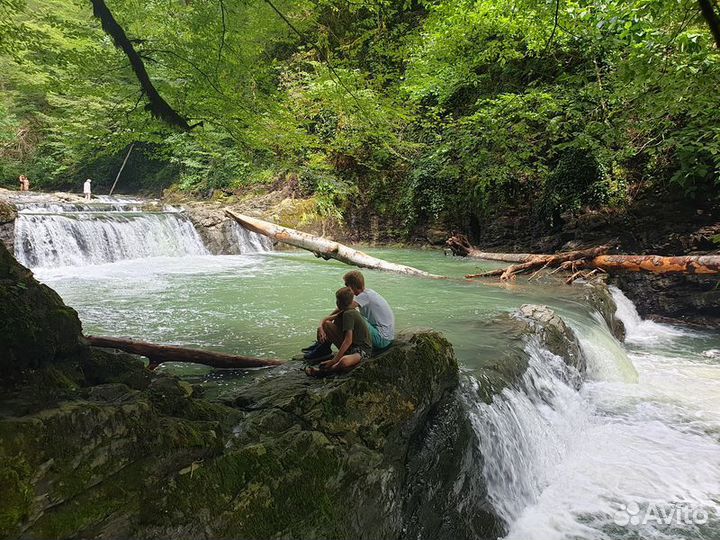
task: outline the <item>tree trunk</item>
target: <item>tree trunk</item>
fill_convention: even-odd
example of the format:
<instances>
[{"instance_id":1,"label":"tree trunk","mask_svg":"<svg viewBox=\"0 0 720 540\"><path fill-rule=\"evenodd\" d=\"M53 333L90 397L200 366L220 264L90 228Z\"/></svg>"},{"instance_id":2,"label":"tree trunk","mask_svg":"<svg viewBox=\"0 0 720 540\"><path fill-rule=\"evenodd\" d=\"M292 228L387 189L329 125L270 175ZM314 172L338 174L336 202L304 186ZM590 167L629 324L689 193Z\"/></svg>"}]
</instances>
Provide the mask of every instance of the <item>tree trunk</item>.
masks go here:
<instances>
[{"instance_id":1,"label":"tree trunk","mask_svg":"<svg viewBox=\"0 0 720 540\"><path fill-rule=\"evenodd\" d=\"M311 251L317 256L326 260L331 258L350 265L411 275L440 279L446 279L442 276L436 275L411 267L382 260L371 256L337 242L254 218L226 210L226 214L247 229L280 242Z\"/></svg>"},{"instance_id":2,"label":"tree trunk","mask_svg":"<svg viewBox=\"0 0 720 540\"><path fill-rule=\"evenodd\" d=\"M660 274L680 273L691 274L720 274L720 255L688 256L677 256L667 257L655 255L602 255L590 260L586 266L606 270L645 271Z\"/></svg>"},{"instance_id":3,"label":"tree trunk","mask_svg":"<svg viewBox=\"0 0 720 540\"><path fill-rule=\"evenodd\" d=\"M129 339L95 336L86 336L90 345L97 347L115 348L131 353L147 357L150 361L150 369L154 369L159 364L170 361L181 362L197 363L217 368L250 368L281 365L284 361L226 354L222 353L164 345L158 345Z\"/></svg>"},{"instance_id":4,"label":"tree trunk","mask_svg":"<svg viewBox=\"0 0 720 540\"><path fill-rule=\"evenodd\" d=\"M714 3L713 0L699 0L700 10L708 25L715 41L716 47L720 50L720 18L715 11Z\"/></svg>"},{"instance_id":5,"label":"tree trunk","mask_svg":"<svg viewBox=\"0 0 720 540\"><path fill-rule=\"evenodd\" d=\"M516 253L501 253L483 252L472 247L466 236L462 234L455 234L446 241L446 244L455 256L475 258L489 260L496 260L506 262L515 262L519 263L526 262L535 255L524 253L514 254Z\"/></svg>"},{"instance_id":6,"label":"tree trunk","mask_svg":"<svg viewBox=\"0 0 720 540\"><path fill-rule=\"evenodd\" d=\"M134 141L130 146L130 147L120 168L118 172L115 180L110 190L109 194L111 197L113 193L121 175L124 168L129 158L134 147Z\"/></svg>"},{"instance_id":7,"label":"tree trunk","mask_svg":"<svg viewBox=\"0 0 720 540\"><path fill-rule=\"evenodd\" d=\"M585 261L592 259L607 252L610 247L606 245L585 250L580 250L549 255L544 255L540 254L534 255L522 254L522 262L503 269L497 269L492 271L479 274L474 274L466 275L466 278L473 278L500 275L501 280L513 279L516 274L542 267L558 267L566 264L585 265Z\"/></svg>"},{"instance_id":8,"label":"tree trunk","mask_svg":"<svg viewBox=\"0 0 720 540\"><path fill-rule=\"evenodd\" d=\"M582 274L575 271L579 268L608 271L643 271L660 274L669 274L674 273L716 275L720 274L720 255L688 256L667 257L655 255L605 255L610 246L603 246L596 248L549 255L530 255L521 263L483 273L466 275L466 278L474 278L500 275L502 281L514 278L518 274L539 268L554 267L565 270L572 269L574 277Z\"/></svg>"}]
</instances>

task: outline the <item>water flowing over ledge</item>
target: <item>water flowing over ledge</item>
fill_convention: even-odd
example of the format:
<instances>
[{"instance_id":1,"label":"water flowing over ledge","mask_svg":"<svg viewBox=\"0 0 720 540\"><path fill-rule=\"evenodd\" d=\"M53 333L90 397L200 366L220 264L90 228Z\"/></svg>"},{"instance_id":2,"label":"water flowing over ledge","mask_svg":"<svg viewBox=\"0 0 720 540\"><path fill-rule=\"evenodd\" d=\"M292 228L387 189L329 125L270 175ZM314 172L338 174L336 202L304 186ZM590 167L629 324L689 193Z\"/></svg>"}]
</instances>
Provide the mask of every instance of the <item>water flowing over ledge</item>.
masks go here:
<instances>
[{"instance_id":1,"label":"water flowing over ledge","mask_svg":"<svg viewBox=\"0 0 720 540\"><path fill-rule=\"evenodd\" d=\"M118 261L154 257L179 257L209 255L208 250L192 221L178 208L137 199L117 199L105 197L97 201L82 203L65 203L54 201L25 202L16 204L19 211L15 221L14 242L15 255L20 262L32 268L48 268L105 264ZM228 241L236 245L234 252L243 254L270 251L271 243L260 236L231 224Z\"/></svg>"}]
</instances>

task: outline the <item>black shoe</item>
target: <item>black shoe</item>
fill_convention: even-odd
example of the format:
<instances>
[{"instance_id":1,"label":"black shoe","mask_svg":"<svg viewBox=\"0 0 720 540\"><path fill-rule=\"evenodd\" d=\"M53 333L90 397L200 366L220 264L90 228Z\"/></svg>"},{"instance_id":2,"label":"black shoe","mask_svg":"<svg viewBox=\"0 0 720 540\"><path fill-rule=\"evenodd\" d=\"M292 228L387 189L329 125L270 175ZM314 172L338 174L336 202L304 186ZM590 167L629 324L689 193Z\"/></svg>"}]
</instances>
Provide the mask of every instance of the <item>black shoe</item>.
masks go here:
<instances>
[{"instance_id":1,"label":"black shoe","mask_svg":"<svg viewBox=\"0 0 720 540\"><path fill-rule=\"evenodd\" d=\"M317 347L322 344L318 341L315 341L314 343L309 346L302 349L300 350L304 353L305 353L309 352Z\"/></svg>"},{"instance_id":2,"label":"black shoe","mask_svg":"<svg viewBox=\"0 0 720 540\"><path fill-rule=\"evenodd\" d=\"M304 356L305 360L317 360L323 357L328 357L332 355L331 345L328 343L320 343L318 346L308 352ZM325 358L323 359L329 359Z\"/></svg>"}]
</instances>

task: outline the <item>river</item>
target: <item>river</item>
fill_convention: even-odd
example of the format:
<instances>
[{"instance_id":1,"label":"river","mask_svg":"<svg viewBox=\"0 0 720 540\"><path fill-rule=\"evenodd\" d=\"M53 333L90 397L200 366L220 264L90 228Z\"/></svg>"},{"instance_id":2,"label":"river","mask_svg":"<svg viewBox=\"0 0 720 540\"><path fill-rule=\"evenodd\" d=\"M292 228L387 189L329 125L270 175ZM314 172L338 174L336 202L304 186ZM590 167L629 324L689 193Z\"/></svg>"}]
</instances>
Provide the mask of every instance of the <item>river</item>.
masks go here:
<instances>
[{"instance_id":1,"label":"river","mask_svg":"<svg viewBox=\"0 0 720 540\"><path fill-rule=\"evenodd\" d=\"M441 251L398 249L369 249L370 254L456 279L441 281L366 271L367 285L384 295L395 310L398 329L434 328L451 340L462 367L462 393L475 430L482 434L484 466L462 473L483 475L493 504L514 539L659 539L720 538L720 335L641 320L630 301L618 290L612 290L628 333L625 344L619 344L584 301L582 287L524 281L507 285L463 281L462 275L496 267L494 263L447 258ZM63 216L61 212L26 209L16 228L29 226L16 245L16 255L34 268L36 277L56 290L80 315L86 334L121 336L263 357L289 358L312 341L316 324L333 307L334 295L349 267L299 252L264 251L268 246L248 236L246 255L211 256L195 244L194 234L182 214L144 216L121 208L109 210L123 214L97 225L94 217ZM576 332L589 362L588 375L578 390L568 380L557 357L528 343L530 367L519 386L504 391L489 406L476 399L474 370L498 359L508 339L489 322L502 313L513 311L525 303L545 303L557 311ZM252 370L222 371L196 366L166 364L160 368L205 384L212 396L227 394L252 376ZM74 257L65 257L52 235L98 235L122 243L107 251L108 241L78 241ZM137 244L157 244L157 249L138 249Z\"/></svg>"}]
</instances>

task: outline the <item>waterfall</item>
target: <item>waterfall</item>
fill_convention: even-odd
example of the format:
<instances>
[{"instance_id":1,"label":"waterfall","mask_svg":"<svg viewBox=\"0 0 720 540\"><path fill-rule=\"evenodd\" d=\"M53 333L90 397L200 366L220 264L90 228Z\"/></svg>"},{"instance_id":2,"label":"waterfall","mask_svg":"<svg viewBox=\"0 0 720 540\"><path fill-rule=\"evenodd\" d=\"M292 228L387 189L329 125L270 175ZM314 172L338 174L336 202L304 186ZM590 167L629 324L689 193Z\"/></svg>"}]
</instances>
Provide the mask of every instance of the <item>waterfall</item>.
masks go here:
<instances>
[{"instance_id":1,"label":"waterfall","mask_svg":"<svg viewBox=\"0 0 720 540\"><path fill-rule=\"evenodd\" d=\"M232 239L238 244L240 253L245 254L267 252L272 250L272 242L269 238L250 231L234 221L230 221Z\"/></svg>"},{"instance_id":2,"label":"waterfall","mask_svg":"<svg viewBox=\"0 0 720 540\"><path fill-rule=\"evenodd\" d=\"M137 259L159 256L173 256L204 255L207 251L198 233L189 219L175 208L154 204L153 212L142 212L145 201L140 200L103 197L92 201L70 203L49 199L17 202L19 212L15 224L15 255L22 264L34 268L77 266L102 264L128 259Z\"/></svg>"},{"instance_id":3,"label":"waterfall","mask_svg":"<svg viewBox=\"0 0 720 540\"><path fill-rule=\"evenodd\" d=\"M720 424L711 404L720 393L718 382L720 366L708 366L707 361L681 362L665 348L645 349L629 355L639 374L634 380L590 378L577 391L574 382L577 373L531 338L524 348L530 363L520 382L496 395L490 405L478 399L479 383L470 376L463 385L463 398L484 459L481 473L487 485L488 499L507 526L509 539L632 539L639 538L680 539L710 537L720 522L720 455L717 438ZM680 341L692 336L672 327L643 321L623 294L614 290L619 314L633 337L651 332L665 339L677 339L676 348L685 347L686 355L693 345ZM580 324L572 324L584 349L606 350L606 364L616 364L614 348L605 348L591 321ZM691 523L682 517L689 508L698 519ZM603 362L598 354L587 363ZM696 376L700 370L705 378Z\"/></svg>"},{"instance_id":4,"label":"waterfall","mask_svg":"<svg viewBox=\"0 0 720 540\"><path fill-rule=\"evenodd\" d=\"M567 442L587 418L587 405L575 390L572 382L580 375L565 364L561 358L541 348L534 340L525 347L530 360L527 370L516 387L506 389L494 399L490 406L476 400L478 382L471 378L467 383L464 394L485 462L483 473L487 482L489 499L499 516L511 524L525 508L537 501L544 488L552 479L554 465L562 460L567 451Z\"/></svg>"},{"instance_id":5,"label":"waterfall","mask_svg":"<svg viewBox=\"0 0 720 540\"><path fill-rule=\"evenodd\" d=\"M687 332L669 325L659 323L649 320L643 320L640 316L635 306L632 302L621 290L614 286L610 286L609 288L617 306L617 317L624 323L626 331L626 340L628 343L641 344L650 344L670 341L677 337L688 334Z\"/></svg>"},{"instance_id":6,"label":"waterfall","mask_svg":"<svg viewBox=\"0 0 720 540\"><path fill-rule=\"evenodd\" d=\"M16 221L15 232L15 255L21 263L30 267L52 267L110 263L125 259L135 259L159 256L182 256L208 254L194 226L186 216L177 213L137 214L66 212L62 214L34 214L20 213Z\"/></svg>"}]
</instances>

